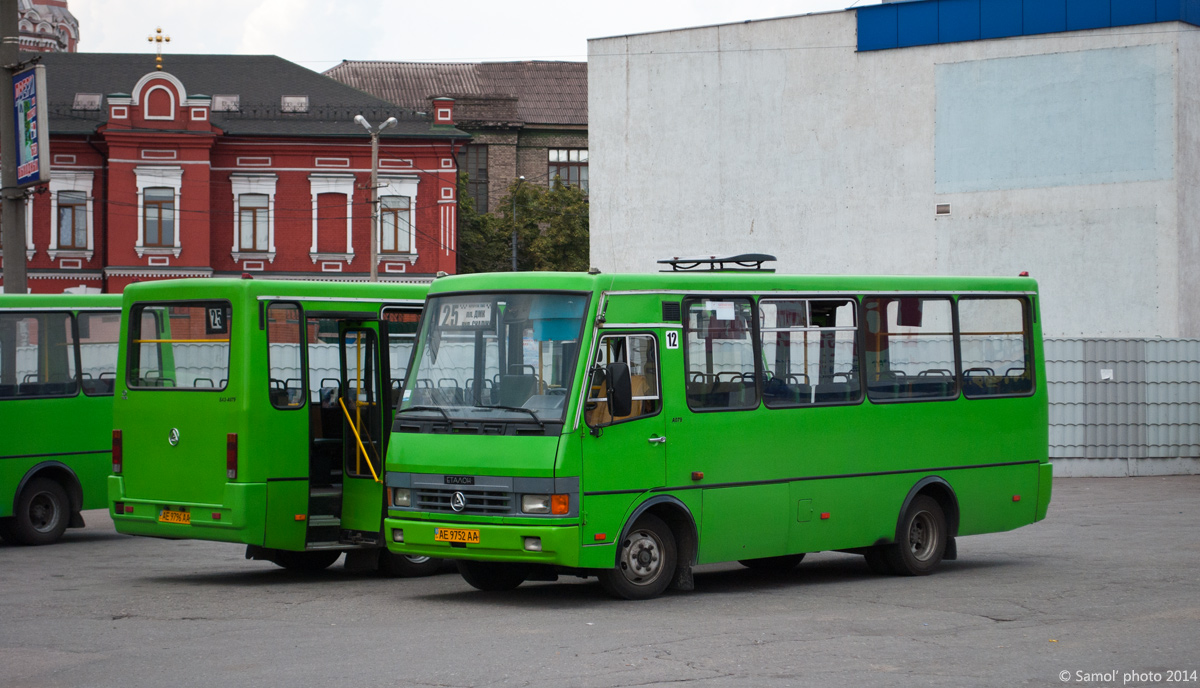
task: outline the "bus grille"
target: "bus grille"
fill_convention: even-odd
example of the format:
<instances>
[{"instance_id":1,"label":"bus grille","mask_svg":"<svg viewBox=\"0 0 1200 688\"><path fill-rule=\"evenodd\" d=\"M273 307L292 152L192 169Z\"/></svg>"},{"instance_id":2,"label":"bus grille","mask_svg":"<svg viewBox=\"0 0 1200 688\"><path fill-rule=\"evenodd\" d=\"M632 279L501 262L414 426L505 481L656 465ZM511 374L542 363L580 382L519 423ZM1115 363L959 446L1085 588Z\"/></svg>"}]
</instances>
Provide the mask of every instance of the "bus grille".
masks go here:
<instances>
[{"instance_id":1,"label":"bus grille","mask_svg":"<svg viewBox=\"0 0 1200 688\"><path fill-rule=\"evenodd\" d=\"M418 510L469 514L505 514L512 512L513 494L509 492L491 491L481 492L450 489L418 488L415 492L416 501L415 506ZM466 505L462 512L454 512L451 506L452 495L459 490L466 497Z\"/></svg>"}]
</instances>

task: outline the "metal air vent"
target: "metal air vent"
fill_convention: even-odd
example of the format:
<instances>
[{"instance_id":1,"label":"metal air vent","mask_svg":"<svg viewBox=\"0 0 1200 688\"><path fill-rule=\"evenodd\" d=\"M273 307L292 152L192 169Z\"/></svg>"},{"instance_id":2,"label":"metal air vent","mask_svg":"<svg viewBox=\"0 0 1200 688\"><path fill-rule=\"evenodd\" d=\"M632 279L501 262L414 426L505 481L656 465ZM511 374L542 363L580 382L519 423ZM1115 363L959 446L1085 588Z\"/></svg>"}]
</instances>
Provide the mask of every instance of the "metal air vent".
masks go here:
<instances>
[{"instance_id":1,"label":"metal air vent","mask_svg":"<svg viewBox=\"0 0 1200 688\"><path fill-rule=\"evenodd\" d=\"M664 301L662 304L662 320L665 322L679 322L681 319L681 306L679 302L668 302Z\"/></svg>"}]
</instances>

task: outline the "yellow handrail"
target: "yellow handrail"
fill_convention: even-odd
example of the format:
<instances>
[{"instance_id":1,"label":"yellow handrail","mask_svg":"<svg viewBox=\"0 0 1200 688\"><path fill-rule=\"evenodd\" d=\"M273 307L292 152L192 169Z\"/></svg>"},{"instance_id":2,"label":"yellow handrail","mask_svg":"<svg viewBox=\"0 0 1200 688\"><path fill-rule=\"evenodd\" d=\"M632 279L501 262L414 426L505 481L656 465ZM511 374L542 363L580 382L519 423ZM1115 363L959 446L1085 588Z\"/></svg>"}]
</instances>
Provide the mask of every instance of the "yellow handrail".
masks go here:
<instances>
[{"instance_id":1,"label":"yellow handrail","mask_svg":"<svg viewBox=\"0 0 1200 688\"><path fill-rule=\"evenodd\" d=\"M133 343L228 343L230 339L135 339Z\"/></svg>"},{"instance_id":2,"label":"yellow handrail","mask_svg":"<svg viewBox=\"0 0 1200 688\"><path fill-rule=\"evenodd\" d=\"M362 451L363 456L367 458L367 463L375 482L379 483L383 482L379 478L367 453L357 429L341 397L339 395L338 401L355 436L358 444L358 448Z\"/></svg>"}]
</instances>

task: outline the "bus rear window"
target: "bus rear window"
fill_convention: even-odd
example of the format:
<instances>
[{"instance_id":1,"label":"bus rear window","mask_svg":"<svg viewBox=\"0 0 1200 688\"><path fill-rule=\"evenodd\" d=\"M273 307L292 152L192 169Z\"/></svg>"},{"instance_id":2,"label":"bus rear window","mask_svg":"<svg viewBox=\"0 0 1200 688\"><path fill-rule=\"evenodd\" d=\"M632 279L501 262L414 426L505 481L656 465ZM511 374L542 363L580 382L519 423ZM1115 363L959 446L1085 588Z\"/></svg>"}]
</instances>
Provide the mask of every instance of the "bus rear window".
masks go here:
<instances>
[{"instance_id":1,"label":"bus rear window","mask_svg":"<svg viewBox=\"0 0 1200 688\"><path fill-rule=\"evenodd\" d=\"M156 389L223 390L228 385L231 324L231 308L228 302L189 302L173 303L136 304L131 311L132 328L128 356L128 383L130 387Z\"/></svg>"}]
</instances>

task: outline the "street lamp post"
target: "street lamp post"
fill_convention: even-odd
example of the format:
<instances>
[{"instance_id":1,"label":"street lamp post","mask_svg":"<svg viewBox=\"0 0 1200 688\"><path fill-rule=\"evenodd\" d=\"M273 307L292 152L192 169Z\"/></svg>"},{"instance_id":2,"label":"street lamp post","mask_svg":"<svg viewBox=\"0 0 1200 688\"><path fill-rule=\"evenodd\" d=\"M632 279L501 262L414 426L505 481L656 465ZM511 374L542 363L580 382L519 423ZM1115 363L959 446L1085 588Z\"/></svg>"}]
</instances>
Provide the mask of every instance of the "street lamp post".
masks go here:
<instances>
[{"instance_id":1,"label":"street lamp post","mask_svg":"<svg viewBox=\"0 0 1200 688\"><path fill-rule=\"evenodd\" d=\"M512 195L512 214L514 223L512 237L511 257L512 271L514 272L518 271L518 248L517 217L516 202L521 183L526 179L520 175Z\"/></svg>"},{"instance_id":2,"label":"street lamp post","mask_svg":"<svg viewBox=\"0 0 1200 688\"><path fill-rule=\"evenodd\" d=\"M370 201L372 210L370 240L370 274L369 281L378 282L378 253L379 231L378 168L379 135L382 130L396 126L397 121L394 117L390 117L378 127L372 127L368 121L360 114L355 116L354 121L363 126L369 133L371 138L372 154L370 183L371 197Z\"/></svg>"}]
</instances>

